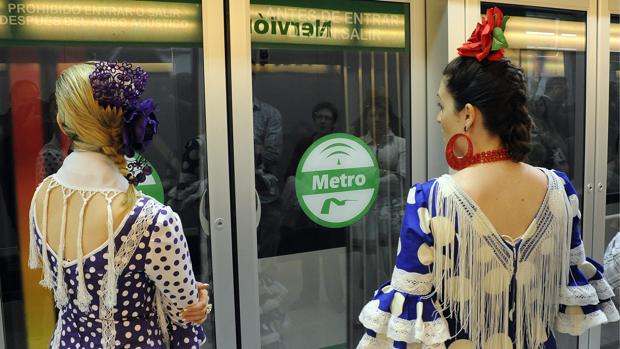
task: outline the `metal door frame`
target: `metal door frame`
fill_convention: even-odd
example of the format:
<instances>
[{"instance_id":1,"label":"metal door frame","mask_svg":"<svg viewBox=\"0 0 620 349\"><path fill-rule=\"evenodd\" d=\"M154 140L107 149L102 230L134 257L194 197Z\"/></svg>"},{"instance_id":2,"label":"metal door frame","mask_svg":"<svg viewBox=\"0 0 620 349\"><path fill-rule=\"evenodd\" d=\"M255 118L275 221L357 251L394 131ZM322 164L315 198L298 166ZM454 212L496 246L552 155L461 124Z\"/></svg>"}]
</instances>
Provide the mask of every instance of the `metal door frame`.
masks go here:
<instances>
[{"instance_id":1,"label":"metal door frame","mask_svg":"<svg viewBox=\"0 0 620 349\"><path fill-rule=\"evenodd\" d=\"M204 94L208 182L209 206L211 249L211 259L213 274L210 290L213 294L213 302L214 310L211 316L215 316L216 348L236 348L236 332L234 287L232 229L231 217L227 114L226 63L225 41L224 0L210 0L202 2L202 18L204 61Z\"/></svg>"},{"instance_id":2,"label":"metal door frame","mask_svg":"<svg viewBox=\"0 0 620 349\"><path fill-rule=\"evenodd\" d=\"M605 220L606 212L608 142L609 106L609 96L610 50L610 17L612 13L620 14L620 5L616 5L612 10L612 0L598 0L598 8L597 45L598 49L597 62L596 111L597 115L596 122L595 167L594 183L595 183L593 228L593 232L601 232L597 234L593 234L592 244L593 248L592 257L602 262L606 246L604 233L606 228ZM600 326L590 331L589 348L600 348L602 331Z\"/></svg>"},{"instance_id":3,"label":"metal door frame","mask_svg":"<svg viewBox=\"0 0 620 349\"><path fill-rule=\"evenodd\" d=\"M235 192L236 230L238 274L238 300L240 348L257 348L256 343L260 343L260 319L259 308L257 240L256 234L257 218L255 203L255 187L254 176L248 174L254 173L252 88L251 65L251 38L248 22L250 15L250 2L246 0L232 0L228 3L230 46L230 80L231 92L233 157ZM412 182L426 180L426 92L425 5L424 0L396 0L391 2L410 3L410 19L411 61L410 66L411 96L411 130Z\"/></svg>"}]
</instances>

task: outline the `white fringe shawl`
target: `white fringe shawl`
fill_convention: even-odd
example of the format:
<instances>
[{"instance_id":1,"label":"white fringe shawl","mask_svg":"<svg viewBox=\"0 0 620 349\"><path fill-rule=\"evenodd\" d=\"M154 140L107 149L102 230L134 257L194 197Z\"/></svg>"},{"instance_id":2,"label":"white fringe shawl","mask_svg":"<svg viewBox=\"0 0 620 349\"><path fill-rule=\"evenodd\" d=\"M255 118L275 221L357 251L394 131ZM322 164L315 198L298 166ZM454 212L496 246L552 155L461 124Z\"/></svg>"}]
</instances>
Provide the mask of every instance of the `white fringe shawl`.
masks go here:
<instances>
[{"instance_id":1,"label":"white fringe shawl","mask_svg":"<svg viewBox=\"0 0 620 349\"><path fill-rule=\"evenodd\" d=\"M42 223L38 230L41 237L42 255L39 255L35 240L36 215L36 205L35 198L42 185L36 189L30 209L30 224L29 265L31 269L43 267L41 285L53 290L56 306L62 312L69 300L65 276L65 239L67 223L68 200L76 191L80 195L82 202L78 219L77 246L77 266L78 278L76 306L83 312L87 312L92 302L92 297L86 289L83 261L83 232L85 209L95 192L67 186L58 182L54 176L50 176L42 183L48 183L43 202ZM116 305L117 281L118 277L114 261L115 250L112 205L113 199L121 193L117 191L101 192L107 203L106 210L107 214L108 266L103 302L108 308L112 308ZM56 274L53 278L53 271L48 259L49 251L47 241L49 198L52 190L58 187L62 195L61 222L56 262ZM62 327L62 317L59 317L52 346L53 349L59 346L60 335L59 331Z\"/></svg>"},{"instance_id":2,"label":"white fringe shawl","mask_svg":"<svg viewBox=\"0 0 620 349\"><path fill-rule=\"evenodd\" d=\"M516 320L515 344L518 349L528 348L539 349L547 339L547 330L553 323L557 315L560 290L566 282L569 271L570 238L572 227L571 205L564 190L562 180L549 170L544 170L548 178L548 190L541 208L529 228L524 234L518 247L511 249L496 231L473 200L468 197L448 175L441 176L433 185L429 200L429 207L436 210L430 224L435 228L433 232L436 243L433 274L437 297L441 307L457 318L463 329L467 331L476 348L486 347L501 348L508 345L509 319ZM515 308L510 310L510 284L516 271ZM456 239L449 238L450 232L445 229L458 226ZM458 254L454 243L458 242ZM442 220L444 224L433 224Z\"/></svg>"}]
</instances>

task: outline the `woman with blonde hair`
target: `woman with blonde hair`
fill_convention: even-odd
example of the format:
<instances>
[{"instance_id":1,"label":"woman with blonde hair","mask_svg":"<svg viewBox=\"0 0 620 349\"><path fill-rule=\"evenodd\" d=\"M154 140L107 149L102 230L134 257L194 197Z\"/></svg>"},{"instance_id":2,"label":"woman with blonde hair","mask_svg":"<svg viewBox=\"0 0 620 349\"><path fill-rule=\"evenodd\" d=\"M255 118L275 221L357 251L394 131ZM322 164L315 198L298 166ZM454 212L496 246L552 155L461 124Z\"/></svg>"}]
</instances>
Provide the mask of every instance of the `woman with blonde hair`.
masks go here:
<instances>
[{"instance_id":1,"label":"woman with blonde hair","mask_svg":"<svg viewBox=\"0 0 620 349\"><path fill-rule=\"evenodd\" d=\"M580 229L580 214L577 193L566 174L559 171L533 167L524 162L530 149L532 122L527 112L525 80L522 70L503 57L507 44L503 34L507 19L497 7L490 9L469 39L459 50L460 55L446 66L438 93L440 110L437 118L446 142L446 157L449 165L458 172L415 185L410 189L401 230L395 266L390 281L380 286L358 317L367 330L357 348L539 349L556 349L555 331L577 335L594 326L620 319L612 300L613 292L603 275L603 267L585 255Z\"/></svg>"},{"instance_id":2,"label":"woman with blonde hair","mask_svg":"<svg viewBox=\"0 0 620 349\"><path fill-rule=\"evenodd\" d=\"M41 285L52 290L59 315L50 348L137 348L145 345L151 348L197 348L206 339L201 324L211 309L205 286L196 282L180 220L172 209L137 191L135 187L152 171L142 160L129 171L126 158L148 146L157 130L158 122L154 114L156 106L151 99L141 100L148 75L141 68L125 63L98 62L75 65L65 70L56 82L59 127L72 141L73 152L67 157L58 172L46 178L35 191L30 210L30 268L43 267Z\"/></svg>"}]
</instances>

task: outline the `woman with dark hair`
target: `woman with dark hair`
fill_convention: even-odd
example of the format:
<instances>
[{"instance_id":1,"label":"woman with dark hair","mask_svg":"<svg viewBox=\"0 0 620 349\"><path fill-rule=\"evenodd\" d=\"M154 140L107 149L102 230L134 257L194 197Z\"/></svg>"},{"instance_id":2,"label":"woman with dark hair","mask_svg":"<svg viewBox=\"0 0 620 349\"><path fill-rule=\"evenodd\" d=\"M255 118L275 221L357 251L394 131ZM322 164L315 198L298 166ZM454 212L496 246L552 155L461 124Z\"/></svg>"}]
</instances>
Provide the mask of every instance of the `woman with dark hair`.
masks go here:
<instances>
[{"instance_id":1,"label":"woman with dark hair","mask_svg":"<svg viewBox=\"0 0 620 349\"><path fill-rule=\"evenodd\" d=\"M460 56L447 65L438 92L440 111L437 118L444 136L448 164L458 172L414 185L408 195L394 270L390 281L380 286L373 299L364 308L359 318L367 330L357 348L407 348L409 343L422 343L422 348L545 349L556 348L554 331L578 335L591 327L620 319L612 300L613 291L603 277L601 265L585 256L579 225L580 215L577 194L565 173L527 165L523 162L529 152L532 124L526 105L526 84L522 70L503 57L507 44L503 35L506 19L498 8L491 8L459 52Z\"/></svg>"}]
</instances>

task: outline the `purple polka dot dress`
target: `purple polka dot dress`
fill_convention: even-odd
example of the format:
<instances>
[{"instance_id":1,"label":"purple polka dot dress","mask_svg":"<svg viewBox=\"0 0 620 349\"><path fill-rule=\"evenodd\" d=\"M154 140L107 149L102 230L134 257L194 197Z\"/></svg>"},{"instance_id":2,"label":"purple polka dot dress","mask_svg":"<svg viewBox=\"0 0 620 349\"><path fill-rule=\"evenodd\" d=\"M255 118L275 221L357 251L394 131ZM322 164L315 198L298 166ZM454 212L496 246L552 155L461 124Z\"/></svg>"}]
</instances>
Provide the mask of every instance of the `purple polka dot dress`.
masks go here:
<instances>
[{"instance_id":1,"label":"purple polka dot dress","mask_svg":"<svg viewBox=\"0 0 620 349\"><path fill-rule=\"evenodd\" d=\"M78 348L176 348L183 349L198 348L205 340L205 334L202 327L182 320L180 312L187 306L197 302L198 295L187 244L178 215L169 208L149 197L141 197L116 230L110 233L108 242L89 253L73 261L63 261L63 238L61 234L61 248L52 250L46 242L45 232L40 230L35 219L35 204L31 212L31 267L43 267L42 285L54 291L56 305L59 309L59 318L50 345L51 349ZM51 179L44 206L51 188L60 186L65 197L78 194L87 197L84 192L69 190ZM117 193L103 193L108 199Z\"/></svg>"}]
</instances>

